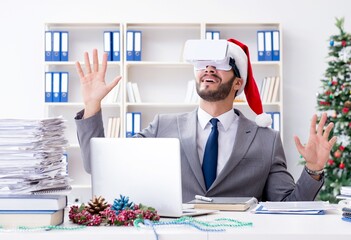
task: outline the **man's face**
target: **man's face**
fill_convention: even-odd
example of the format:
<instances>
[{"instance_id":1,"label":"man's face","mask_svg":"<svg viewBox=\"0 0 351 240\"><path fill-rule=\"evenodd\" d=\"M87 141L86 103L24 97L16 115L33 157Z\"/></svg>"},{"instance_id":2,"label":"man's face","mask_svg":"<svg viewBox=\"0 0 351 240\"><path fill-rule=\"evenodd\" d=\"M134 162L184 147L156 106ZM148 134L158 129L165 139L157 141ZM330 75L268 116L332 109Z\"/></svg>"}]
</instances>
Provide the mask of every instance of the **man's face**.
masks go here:
<instances>
[{"instance_id":1,"label":"man's face","mask_svg":"<svg viewBox=\"0 0 351 240\"><path fill-rule=\"evenodd\" d=\"M229 71L222 70L218 70L213 66L207 66L205 69L196 71L196 89L199 96L203 99L207 101L212 102L223 100L228 97L231 92L233 88L233 85L235 78L233 70L227 70Z\"/></svg>"}]
</instances>

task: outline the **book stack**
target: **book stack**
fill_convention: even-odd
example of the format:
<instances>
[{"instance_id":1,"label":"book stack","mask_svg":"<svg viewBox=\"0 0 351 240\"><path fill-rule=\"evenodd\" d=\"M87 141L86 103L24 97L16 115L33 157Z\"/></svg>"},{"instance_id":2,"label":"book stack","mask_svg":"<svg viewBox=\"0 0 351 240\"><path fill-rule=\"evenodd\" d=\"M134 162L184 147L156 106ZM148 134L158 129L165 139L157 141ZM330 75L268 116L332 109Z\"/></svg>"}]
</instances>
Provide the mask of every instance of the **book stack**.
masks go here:
<instances>
[{"instance_id":1,"label":"book stack","mask_svg":"<svg viewBox=\"0 0 351 240\"><path fill-rule=\"evenodd\" d=\"M342 220L349 222L351 222L351 208L349 207L343 207L342 210Z\"/></svg>"},{"instance_id":2,"label":"book stack","mask_svg":"<svg viewBox=\"0 0 351 240\"><path fill-rule=\"evenodd\" d=\"M268 77L265 77L262 82L262 83L259 88L260 95L261 97L261 101L264 103L270 103L279 102L279 93L280 77L278 76L272 76Z\"/></svg>"},{"instance_id":3,"label":"book stack","mask_svg":"<svg viewBox=\"0 0 351 240\"><path fill-rule=\"evenodd\" d=\"M114 103L122 102L121 101L121 94L120 89L121 83L118 83L107 95L102 101L103 104Z\"/></svg>"},{"instance_id":4,"label":"book stack","mask_svg":"<svg viewBox=\"0 0 351 240\"><path fill-rule=\"evenodd\" d=\"M119 117L109 117L108 120L108 124L107 131L105 135L108 138L118 138L120 134L120 122L121 122Z\"/></svg>"},{"instance_id":5,"label":"book stack","mask_svg":"<svg viewBox=\"0 0 351 240\"><path fill-rule=\"evenodd\" d=\"M127 90L127 94L128 100L130 103L141 103L142 101L140 95L139 89L137 83L127 82L126 86Z\"/></svg>"},{"instance_id":6,"label":"book stack","mask_svg":"<svg viewBox=\"0 0 351 240\"><path fill-rule=\"evenodd\" d=\"M67 142L64 136L64 131L65 127L64 120L60 117L56 118L49 118L40 120L24 119L0 119L0 194L27 194L70 189L69 179L66 173L66 163L64 153Z\"/></svg>"},{"instance_id":7,"label":"book stack","mask_svg":"<svg viewBox=\"0 0 351 240\"><path fill-rule=\"evenodd\" d=\"M335 197L338 199L345 199L349 201L351 201L351 186L342 186L340 190L340 194Z\"/></svg>"},{"instance_id":8,"label":"book stack","mask_svg":"<svg viewBox=\"0 0 351 240\"><path fill-rule=\"evenodd\" d=\"M23 194L11 194L9 195L0 195L0 226L3 228L14 228L22 226L25 227L40 227L56 225L63 223L64 219L64 209L67 205L67 196L63 195L45 195Z\"/></svg>"}]
</instances>

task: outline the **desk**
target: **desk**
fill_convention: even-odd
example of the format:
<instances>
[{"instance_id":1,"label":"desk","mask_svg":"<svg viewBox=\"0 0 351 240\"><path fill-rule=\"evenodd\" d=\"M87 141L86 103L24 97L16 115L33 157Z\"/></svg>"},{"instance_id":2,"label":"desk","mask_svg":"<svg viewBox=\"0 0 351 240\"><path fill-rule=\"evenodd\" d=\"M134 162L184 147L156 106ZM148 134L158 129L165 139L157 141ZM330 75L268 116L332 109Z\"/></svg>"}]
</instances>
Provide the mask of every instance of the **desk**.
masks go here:
<instances>
[{"instance_id":1,"label":"desk","mask_svg":"<svg viewBox=\"0 0 351 240\"><path fill-rule=\"evenodd\" d=\"M211 220L224 217L246 222L252 222L254 226L250 227L227 228L225 232L203 232L188 226L157 226L156 230L159 236L159 240L184 240L188 239L193 240L249 240L256 239L263 240L267 239L272 240L299 240L303 239L334 240L351 240L351 223L341 220L341 210L328 211L325 215L293 215L255 214L248 212L222 212L216 213L206 216L196 217L200 220ZM155 236L151 228L143 229L139 229L132 227L103 227L88 227L84 229L72 231L55 230L39 232L4 232L0 233L0 240L38 240L42 239L59 240L98 240L102 239L107 240L156 240ZM67 221L63 226L76 226Z\"/></svg>"}]
</instances>

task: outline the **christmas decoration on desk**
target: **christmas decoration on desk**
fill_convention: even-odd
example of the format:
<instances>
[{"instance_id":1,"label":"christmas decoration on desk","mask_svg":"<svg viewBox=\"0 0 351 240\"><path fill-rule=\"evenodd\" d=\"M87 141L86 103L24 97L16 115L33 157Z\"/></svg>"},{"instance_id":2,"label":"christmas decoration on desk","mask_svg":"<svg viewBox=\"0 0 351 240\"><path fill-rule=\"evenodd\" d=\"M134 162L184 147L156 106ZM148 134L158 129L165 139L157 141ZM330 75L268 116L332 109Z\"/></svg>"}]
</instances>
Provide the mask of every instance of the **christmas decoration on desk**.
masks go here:
<instances>
[{"instance_id":1,"label":"christmas decoration on desk","mask_svg":"<svg viewBox=\"0 0 351 240\"><path fill-rule=\"evenodd\" d=\"M115 199L113 205L107 203L102 196L96 197L95 195L92 200L86 205L84 203L79 206L75 205L71 206L69 213L69 218L72 222L80 225L93 226L105 225L124 226L133 226L134 219L146 219L152 221L158 221L160 217L155 209L151 207L140 204L134 204L133 202L129 202L129 198L122 195L121 194L119 199Z\"/></svg>"},{"instance_id":2,"label":"christmas decoration on desk","mask_svg":"<svg viewBox=\"0 0 351 240\"><path fill-rule=\"evenodd\" d=\"M92 214L92 215L99 214L99 212L104 211L109 205L105 200L104 198L100 196L98 197L94 196L92 200L89 202L87 207L86 208L88 212Z\"/></svg>"},{"instance_id":3,"label":"christmas decoration on desk","mask_svg":"<svg viewBox=\"0 0 351 240\"><path fill-rule=\"evenodd\" d=\"M182 226L180 225L192 227L200 231L207 232L221 232L226 231L227 228L232 228L253 226L253 222L244 222L240 221L230 218L218 218L213 220L207 221L201 221L189 216L185 216L173 220L167 221L163 221L153 222L149 220L138 219L134 220L134 226L137 228L144 228L151 227L155 236L155 240L159 240L159 235L156 230L156 226Z\"/></svg>"},{"instance_id":4,"label":"christmas decoration on desk","mask_svg":"<svg viewBox=\"0 0 351 240\"><path fill-rule=\"evenodd\" d=\"M327 123L334 122L334 128L330 135L338 136L338 140L331 151L329 159L325 167L325 182L318 196L319 200L328 201L335 203L338 201L336 197L340 192L340 187L351 185L351 148L350 144L351 128L351 51L351 34L344 32L344 18L336 19L336 26L339 30L339 34L331 36L329 40L328 66L322 80L322 84L321 89L317 95L317 108L319 112L328 112L328 118Z\"/></svg>"}]
</instances>

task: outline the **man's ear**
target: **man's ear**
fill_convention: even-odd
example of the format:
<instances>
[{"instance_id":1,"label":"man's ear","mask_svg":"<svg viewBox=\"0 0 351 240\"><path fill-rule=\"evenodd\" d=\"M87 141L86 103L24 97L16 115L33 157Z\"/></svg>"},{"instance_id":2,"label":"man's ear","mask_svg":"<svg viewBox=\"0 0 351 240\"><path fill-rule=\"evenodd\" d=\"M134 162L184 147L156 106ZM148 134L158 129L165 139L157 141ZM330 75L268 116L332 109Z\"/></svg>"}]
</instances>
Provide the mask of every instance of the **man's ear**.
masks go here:
<instances>
[{"instance_id":1,"label":"man's ear","mask_svg":"<svg viewBox=\"0 0 351 240\"><path fill-rule=\"evenodd\" d=\"M236 91L237 91L241 88L243 84L243 80L240 78L236 77L234 80L233 86Z\"/></svg>"}]
</instances>

